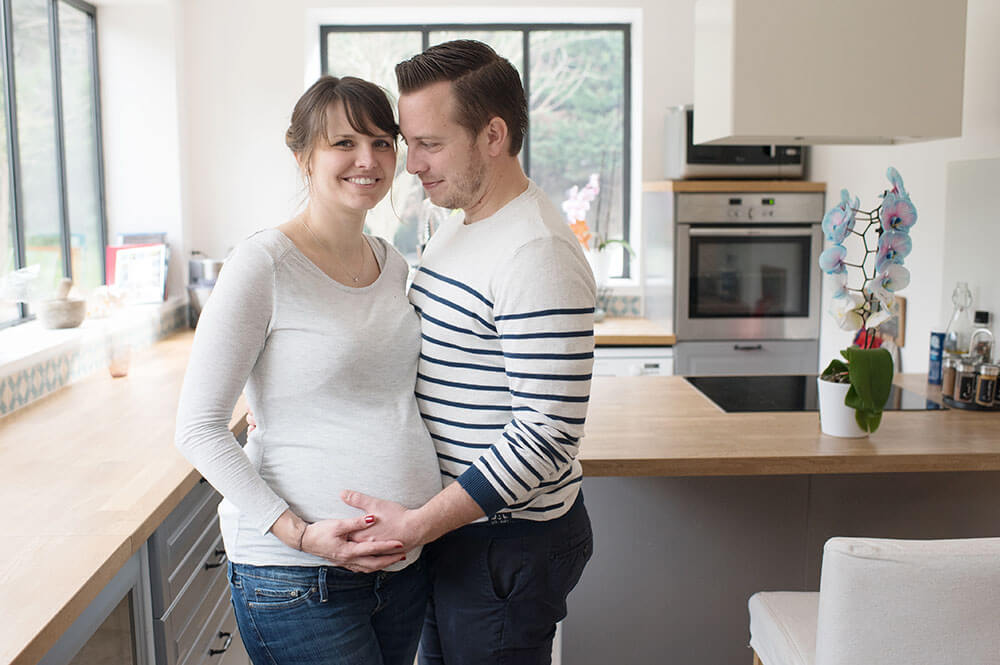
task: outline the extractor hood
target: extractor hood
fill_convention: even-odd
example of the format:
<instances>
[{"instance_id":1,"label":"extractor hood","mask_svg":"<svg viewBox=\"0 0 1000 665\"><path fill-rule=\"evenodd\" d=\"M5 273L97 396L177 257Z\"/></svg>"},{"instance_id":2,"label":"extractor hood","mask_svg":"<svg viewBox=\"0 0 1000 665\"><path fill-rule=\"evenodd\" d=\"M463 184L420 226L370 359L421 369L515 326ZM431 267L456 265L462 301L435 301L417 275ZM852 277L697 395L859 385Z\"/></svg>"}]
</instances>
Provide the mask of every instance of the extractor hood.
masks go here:
<instances>
[{"instance_id":1,"label":"extractor hood","mask_svg":"<svg viewBox=\"0 0 1000 665\"><path fill-rule=\"evenodd\" d=\"M967 0L936 0L928 3L909 0L695 0L694 142L699 143L742 145L777 144L889 144L961 136Z\"/></svg>"}]
</instances>

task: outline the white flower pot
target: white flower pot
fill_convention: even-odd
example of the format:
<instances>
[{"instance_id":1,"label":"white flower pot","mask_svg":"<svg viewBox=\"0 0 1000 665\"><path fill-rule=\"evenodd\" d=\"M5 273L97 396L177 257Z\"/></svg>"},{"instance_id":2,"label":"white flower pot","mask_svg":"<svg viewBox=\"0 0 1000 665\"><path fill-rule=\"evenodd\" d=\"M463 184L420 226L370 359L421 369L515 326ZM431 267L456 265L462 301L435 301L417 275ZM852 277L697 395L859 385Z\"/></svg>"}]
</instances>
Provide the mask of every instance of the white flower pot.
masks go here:
<instances>
[{"instance_id":1,"label":"white flower pot","mask_svg":"<svg viewBox=\"0 0 1000 665\"><path fill-rule=\"evenodd\" d=\"M844 403L850 384L830 382L817 377L818 395L821 430L824 434L838 437L855 438L864 437L868 435L857 423L855 416L855 410Z\"/></svg>"},{"instance_id":2,"label":"white flower pot","mask_svg":"<svg viewBox=\"0 0 1000 665\"><path fill-rule=\"evenodd\" d=\"M610 264L610 252L592 249L584 253L595 276L595 281L598 287L606 286L609 280Z\"/></svg>"}]
</instances>

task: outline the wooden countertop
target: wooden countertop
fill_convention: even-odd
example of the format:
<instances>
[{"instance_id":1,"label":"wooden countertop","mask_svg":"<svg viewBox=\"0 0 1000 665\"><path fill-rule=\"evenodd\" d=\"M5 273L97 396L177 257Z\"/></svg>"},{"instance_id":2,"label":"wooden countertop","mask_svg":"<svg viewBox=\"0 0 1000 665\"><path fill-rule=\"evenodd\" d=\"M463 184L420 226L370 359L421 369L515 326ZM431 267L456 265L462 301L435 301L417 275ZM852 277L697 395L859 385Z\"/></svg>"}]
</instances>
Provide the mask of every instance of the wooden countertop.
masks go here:
<instances>
[{"instance_id":1,"label":"wooden countertop","mask_svg":"<svg viewBox=\"0 0 1000 665\"><path fill-rule=\"evenodd\" d=\"M664 180L643 182L643 191L650 192L684 192L707 193L746 192L826 192L826 183L795 180Z\"/></svg>"},{"instance_id":2,"label":"wooden countertop","mask_svg":"<svg viewBox=\"0 0 1000 665\"><path fill-rule=\"evenodd\" d=\"M34 665L145 541L200 477L173 447L175 409L192 338L186 331L134 354L128 378L113 380L102 371L0 419L0 518L7 527L0 549L0 665ZM816 413L724 414L680 377L598 377L594 379L590 413L581 458L587 475L752 475L974 470L1000 470L1000 414L961 412L886 412L881 429L866 440L837 439L820 435ZM924 387L923 377L912 377L907 387ZM236 417L231 424L235 431L246 425Z\"/></svg>"},{"instance_id":3,"label":"wooden countertop","mask_svg":"<svg viewBox=\"0 0 1000 665\"><path fill-rule=\"evenodd\" d=\"M193 334L184 332L133 354L128 378L113 379L104 370L0 419L0 519L5 531L0 544L0 664L34 665L146 540L200 477L173 447L174 414ZM240 417L230 424L236 432L246 425Z\"/></svg>"},{"instance_id":4,"label":"wooden countertop","mask_svg":"<svg viewBox=\"0 0 1000 665\"><path fill-rule=\"evenodd\" d=\"M593 383L586 432L580 454L585 476L670 476L823 474L846 473L968 471L1000 470L1000 413L961 411L885 411L880 428L866 439L841 439L820 433L817 412L777 413L725 413L680 376L650 377L596 377ZM925 375L906 375L900 381L906 388L935 398L940 392L928 388Z\"/></svg>"},{"instance_id":5,"label":"wooden countertop","mask_svg":"<svg viewBox=\"0 0 1000 665\"><path fill-rule=\"evenodd\" d=\"M608 317L603 321L594 325L596 346L671 346L677 341L674 333L663 324L643 318L621 317Z\"/></svg>"}]
</instances>

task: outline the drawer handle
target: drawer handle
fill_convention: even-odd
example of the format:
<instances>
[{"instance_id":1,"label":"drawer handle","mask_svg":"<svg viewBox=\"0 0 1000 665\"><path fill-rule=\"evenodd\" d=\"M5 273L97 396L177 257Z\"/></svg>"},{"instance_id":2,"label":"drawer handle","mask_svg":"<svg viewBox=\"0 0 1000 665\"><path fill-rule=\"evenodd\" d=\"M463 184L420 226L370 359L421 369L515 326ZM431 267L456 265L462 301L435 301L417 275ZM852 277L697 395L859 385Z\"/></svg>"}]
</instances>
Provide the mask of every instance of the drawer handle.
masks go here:
<instances>
[{"instance_id":1,"label":"drawer handle","mask_svg":"<svg viewBox=\"0 0 1000 665\"><path fill-rule=\"evenodd\" d=\"M736 344L733 348L738 351L758 351L763 350L763 344L745 345Z\"/></svg>"},{"instance_id":2,"label":"drawer handle","mask_svg":"<svg viewBox=\"0 0 1000 665\"><path fill-rule=\"evenodd\" d=\"M209 655L212 656L222 654L226 652L230 646L233 638L232 633L226 632L219 632L218 635L219 638L225 638L225 641L221 649L209 649Z\"/></svg>"},{"instance_id":3,"label":"drawer handle","mask_svg":"<svg viewBox=\"0 0 1000 665\"><path fill-rule=\"evenodd\" d=\"M226 554L224 549L214 549L214 556L218 557L217 561L213 563L205 563L205 569L213 569L222 566L226 558Z\"/></svg>"}]
</instances>

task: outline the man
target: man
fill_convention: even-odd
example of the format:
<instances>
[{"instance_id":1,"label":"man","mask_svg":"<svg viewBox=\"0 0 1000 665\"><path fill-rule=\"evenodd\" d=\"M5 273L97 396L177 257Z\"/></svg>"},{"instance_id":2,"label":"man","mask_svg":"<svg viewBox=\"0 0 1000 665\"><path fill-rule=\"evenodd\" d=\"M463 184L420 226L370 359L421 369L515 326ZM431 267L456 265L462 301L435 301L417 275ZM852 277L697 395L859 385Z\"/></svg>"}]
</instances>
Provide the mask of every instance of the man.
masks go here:
<instances>
[{"instance_id":1,"label":"man","mask_svg":"<svg viewBox=\"0 0 1000 665\"><path fill-rule=\"evenodd\" d=\"M428 244L409 294L421 317L423 342L416 391L424 420L435 442L445 488L421 508L412 510L354 492L344 492L344 501L379 517L376 525L362 532L365 540L397 540L409 547L435 541L426 551L432 572L432 598L421 642L421 664L549 663L555 624L566 615L565 598L577 582L593 550L590 523L580 494L581 466L576 459L588 403L593 357L594 280L581 248L559 211L524 173L517 158L527 124L527 106L518 74L508 61L480 42L456 41L438 45L398 65L400 130L408 145L407 170L419 176L432 203L465 212L442 225Z\"/></svg>"}]
</instances>

